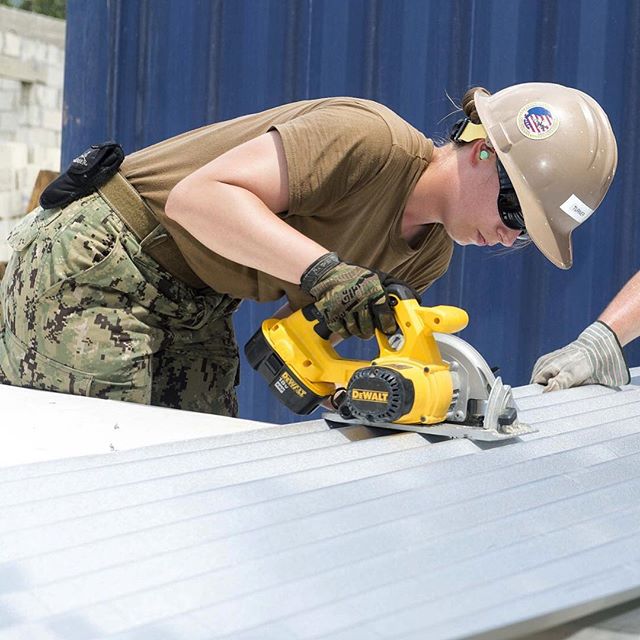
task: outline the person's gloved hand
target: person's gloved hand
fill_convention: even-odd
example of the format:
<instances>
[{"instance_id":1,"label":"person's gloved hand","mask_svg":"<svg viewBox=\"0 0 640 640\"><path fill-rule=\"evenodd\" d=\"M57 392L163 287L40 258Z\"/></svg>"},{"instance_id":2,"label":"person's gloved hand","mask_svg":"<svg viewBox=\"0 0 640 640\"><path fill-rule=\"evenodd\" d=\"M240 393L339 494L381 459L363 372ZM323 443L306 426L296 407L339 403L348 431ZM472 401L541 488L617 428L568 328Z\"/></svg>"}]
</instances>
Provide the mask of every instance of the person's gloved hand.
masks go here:
<instances>
[{"instance_id":1,"label":"person's gloved hand","mask_svg":"<svg viewBox=\"0 0 640 640\"><path fill-rule=\"evenodd\" d=\"M387 334L393 334L397 329L394 313L387 300L386 294L378 275L370 270L342 262L335 253L328 253L317 260L306 270L301 279L301 288L316 299L315 306L331 332L337 333L344 338L355 336L365 339L373 337L375 327Z\"/></svg>"},{"instance_id":2,"label":"person's gloved hand","mask_svg":"<svg viewBox=\"0 0 640 640\"><path fill-rule=\"evenodd\" d=\"M614 332L604 323L597 321L585 329L576 340L563 348L540 357L533 368L531 383L546 385L545 391L568 388L585 384L600 384L608 386L619 386L630 382L630 374L619 342Z\"/></svg>"}]
</instances>

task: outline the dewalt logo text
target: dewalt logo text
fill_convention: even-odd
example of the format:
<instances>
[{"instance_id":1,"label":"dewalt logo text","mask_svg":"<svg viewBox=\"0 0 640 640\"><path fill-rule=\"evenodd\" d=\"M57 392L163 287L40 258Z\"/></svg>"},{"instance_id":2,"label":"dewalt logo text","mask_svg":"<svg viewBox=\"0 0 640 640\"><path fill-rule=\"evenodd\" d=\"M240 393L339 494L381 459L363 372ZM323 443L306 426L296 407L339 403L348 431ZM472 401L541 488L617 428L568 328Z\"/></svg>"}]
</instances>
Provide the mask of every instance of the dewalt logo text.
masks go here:
<instances>
[{"instance_id":1,"label":"dewalt logo text","mask_svg":"<svg viewBox=\"0 0 640 640\"><path fill-rule=\"evenodd\" d=\"M282 381L295 393L300 397L307 395L307 391L300 386L287 372L283 372L280 379Z\"/></svg>"},{"instance_id":2,"label":"dewalt logo text","mask_svg":"<svg viewBox=\"0 0 640 640\"><path fill-rule=\"evenodd\" d=\"M363 401L381 403L388 403L389 392L367 390L355 389L355 388L351 390L351 396L352 400L357 401Z\"/></svg>"}]
</instances>

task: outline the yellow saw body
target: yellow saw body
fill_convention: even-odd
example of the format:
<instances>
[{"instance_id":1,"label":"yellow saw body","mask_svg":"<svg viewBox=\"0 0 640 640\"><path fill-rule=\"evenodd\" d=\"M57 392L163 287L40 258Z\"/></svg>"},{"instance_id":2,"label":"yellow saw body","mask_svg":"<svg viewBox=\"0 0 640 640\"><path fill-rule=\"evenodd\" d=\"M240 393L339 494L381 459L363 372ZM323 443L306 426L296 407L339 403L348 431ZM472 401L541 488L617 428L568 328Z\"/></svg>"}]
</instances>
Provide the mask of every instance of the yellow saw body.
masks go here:
<instances>
[{"instance_id":1,"label":"yellow saw body","mask_svg":"<svg viewBox=\"0 0 640 640\"><path fill-rule=\"evenodd\" d=\"M475 349L462 340L450 335L468 326L468 315L463 309L450 306L422 307L407 287L393 285L387 292L399 330L392 337L376 331L379 354L371 361L342 358L331 345L327 328L316 316L313 306L298 311L283 319L268 319L244 348L249 362L267 381L271 389L283 403L296 413L308 414L326 399L331 399L337 412L323 416L331 425L358 424L445 436L489 440L511 438L533 430L519 422L510 388L502 384Z\"/></svg>"}]
</instances>

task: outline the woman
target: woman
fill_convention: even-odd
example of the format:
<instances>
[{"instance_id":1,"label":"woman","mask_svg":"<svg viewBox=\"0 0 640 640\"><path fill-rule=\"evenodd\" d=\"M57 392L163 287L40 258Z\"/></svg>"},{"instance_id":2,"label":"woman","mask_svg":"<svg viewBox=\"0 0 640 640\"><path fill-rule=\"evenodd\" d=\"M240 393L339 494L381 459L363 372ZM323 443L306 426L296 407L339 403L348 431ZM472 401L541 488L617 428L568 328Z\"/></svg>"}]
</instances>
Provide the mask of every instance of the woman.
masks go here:
<instances>
[{"instance_id":1,"label":"woman","mask_svg":"<svg viewBox=\"0 0 640 640\"><path fill-rule=\"evenodd\" d=\"M286 294L293 309L313 301L334 333L368 338L375 327L391 332L395 325L378 271L403 280L421 292L448 269L453 244L512 245L525 231L549 259L565 269L571 265L571 231L597 207L607 191L616 166L616 144L605 114L596 102L579 91L551 84L524 84L490 95L482 89L469 91L462 102L466 118L455 126L451 143L439 147L386 107L364 99L332 98L294 103L189 132L129 155L116 175L94 193L61 208L34 211L10 236L15 252L3 284L5 326L0 348L0 377L10 384L233 415L237 412L234 387L239 359L230 318L240 299L275 300Z\"/></svg>"}]
</instances>

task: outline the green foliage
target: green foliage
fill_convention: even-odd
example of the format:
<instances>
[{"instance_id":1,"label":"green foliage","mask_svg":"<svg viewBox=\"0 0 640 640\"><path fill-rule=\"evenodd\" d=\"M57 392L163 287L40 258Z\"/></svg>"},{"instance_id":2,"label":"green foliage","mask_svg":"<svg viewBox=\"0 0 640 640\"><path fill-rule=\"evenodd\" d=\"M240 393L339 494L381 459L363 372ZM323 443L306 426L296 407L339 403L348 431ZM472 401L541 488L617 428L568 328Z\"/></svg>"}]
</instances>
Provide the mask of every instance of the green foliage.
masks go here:
<instances>
[{"instance_id":1,"label":"green foliage","mask_svg":"<svg viewBox=\"0 0 640 640\"><path fill-rule=\"evenodd\" d=\"M0 0L0 5L10 6L11 7L42 14L58 18L65 19L66 15L66 0Z\"/></svg>"}]
</instances>

